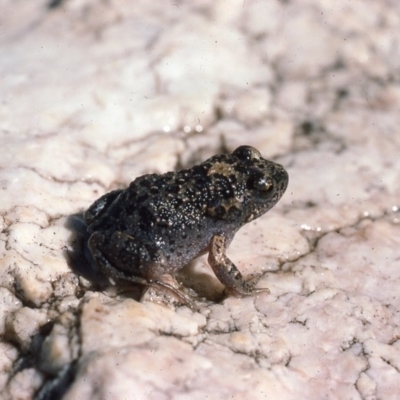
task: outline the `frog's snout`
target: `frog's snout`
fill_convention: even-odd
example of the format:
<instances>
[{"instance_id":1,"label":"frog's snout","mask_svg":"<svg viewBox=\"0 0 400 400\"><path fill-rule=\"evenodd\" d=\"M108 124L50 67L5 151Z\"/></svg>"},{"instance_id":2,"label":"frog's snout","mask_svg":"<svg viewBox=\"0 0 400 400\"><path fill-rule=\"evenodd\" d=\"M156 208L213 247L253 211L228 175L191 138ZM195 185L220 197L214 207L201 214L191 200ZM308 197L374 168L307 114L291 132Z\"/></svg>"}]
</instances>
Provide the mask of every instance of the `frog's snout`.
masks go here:
<instances>
[{"instance_id":1,"label":"frog's snout","mask_svg":"<svg viewBox=\"0 0 400 400\"><path fill-rule=\"evenodd\" d=\"M279 164L275 164L275 170L273 174L274 180L275 181L279 192L282 196L285 191L288 185L289 180L289 176L287 172L284 168L284 167Z\"/></svg>"}]
</instances>

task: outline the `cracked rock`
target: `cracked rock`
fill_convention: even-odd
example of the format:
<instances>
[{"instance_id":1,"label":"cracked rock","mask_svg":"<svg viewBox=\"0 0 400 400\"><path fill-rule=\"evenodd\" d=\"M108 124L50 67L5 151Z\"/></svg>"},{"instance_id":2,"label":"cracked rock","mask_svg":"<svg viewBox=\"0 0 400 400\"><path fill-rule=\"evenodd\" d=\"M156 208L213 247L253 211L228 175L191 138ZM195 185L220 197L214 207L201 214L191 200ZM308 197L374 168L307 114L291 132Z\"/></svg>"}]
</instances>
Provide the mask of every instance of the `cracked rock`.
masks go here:
<instances>
[{"instance_id":1,"label":"cracked rock","mask_svg":"<svg viewBox=\"0 0 400 400\"><path fill-rule=\"evenodd\" d=\"M397 399L400 388L399 250L400 246L400 86L398 82L399 61L400 3L392 1L327 0L281 1L157 1L96 0L1 1L0 124L0 397L5 400L96 399L287 399ZM272 292L241 298L227 296L203 256L169 279L195 297L193 310L167 297L124 282L111 286L85 255L86 227L81 215L100 195L126 186L138 176L189 167L217 153L231 151L244 144L256 147L263 156L284 165L291 177L288 189L276 208L239 230L227 252L243 274Z\"/></svg>"}]
</instances>

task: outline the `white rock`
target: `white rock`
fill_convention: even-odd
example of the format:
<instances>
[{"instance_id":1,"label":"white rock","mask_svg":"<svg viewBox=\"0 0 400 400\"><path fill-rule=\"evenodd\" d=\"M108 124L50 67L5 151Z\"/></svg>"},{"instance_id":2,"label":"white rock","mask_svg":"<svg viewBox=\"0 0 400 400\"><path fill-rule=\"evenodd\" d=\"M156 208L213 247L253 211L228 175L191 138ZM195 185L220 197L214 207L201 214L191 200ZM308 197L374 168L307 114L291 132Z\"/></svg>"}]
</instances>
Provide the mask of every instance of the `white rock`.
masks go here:
<instances>
[{"instance_id":1,"label":"white rock","mask_svg":"<svg viewBox=\"0 0 400 400\"><path fill-rule=\"evenodd\" d=\"M139 399L287 399L328 397L338 399L392 399L399 393L399 259L400 137L398 68L399 64L400 3L335 0L293 2L245 1L158 2L122 0L69 0L47 10L48 2L1 1L0 186L0 397L7 400L30 399L46 392L53 399L52 385L61 390L62 374L70 370L72 381L64 390L63 399L123 399L134 396ZM70 215L81 213L104 192L125 186L141 174L163 172L195 164L220 151L230 151L241 144L255 145L265 157L281 162L291 175L287 191L273 211L239 231L227 253L246 278L260 278L257 285L272 291L244 298L222 297L223 288L203 256L177 277L204 297L197 313L184 306L175 310L148 301L137 303L138 289L120 286L104 289L74 272L88 268L83 257L69 260L66 249L78 252L81 238L72 231Z\"/></svg>"}]
</instances>

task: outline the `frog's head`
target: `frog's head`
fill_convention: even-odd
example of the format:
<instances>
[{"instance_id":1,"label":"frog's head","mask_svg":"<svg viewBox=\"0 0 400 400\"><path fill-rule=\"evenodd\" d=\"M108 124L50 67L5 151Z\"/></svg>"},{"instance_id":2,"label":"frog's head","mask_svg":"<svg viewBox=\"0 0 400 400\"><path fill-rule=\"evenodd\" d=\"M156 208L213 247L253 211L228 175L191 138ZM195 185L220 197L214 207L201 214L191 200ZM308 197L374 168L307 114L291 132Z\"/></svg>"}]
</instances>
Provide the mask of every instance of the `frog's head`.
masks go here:
<instances>
[{"instance_id":1,"label":"frog's head","mask_svg":"<svg viewBox=\"0 0 400 400\"><path fill-rule=\"evenodd\" d=\"M281 198L287 187L289 178L287 172L281 165L263 158L258 150L250 146L239 146L231 155L233 163L232 168L235 172L237 192L236 194L243 203L241 208L242 212L242 217L247 222L259 217L273 207Z\"/></svg>"},{"instance_id":2,"label":"frog's head","mask_svg":"<svg viewBox=\"0 0 400 400\"><path fill-rule=\"evenodd\" d=\"M210 216L216 219L224 220L238 227L262 215L275 205L286 190L288 182L288 174L282 166L273 162L263 159L259 151L250 146L240 146L233 152L229 154L222 154L214 156L196 168L200 171L205 171L209 180L206 185L209 195L205 211Z\"/></svg>"}]
</instances>

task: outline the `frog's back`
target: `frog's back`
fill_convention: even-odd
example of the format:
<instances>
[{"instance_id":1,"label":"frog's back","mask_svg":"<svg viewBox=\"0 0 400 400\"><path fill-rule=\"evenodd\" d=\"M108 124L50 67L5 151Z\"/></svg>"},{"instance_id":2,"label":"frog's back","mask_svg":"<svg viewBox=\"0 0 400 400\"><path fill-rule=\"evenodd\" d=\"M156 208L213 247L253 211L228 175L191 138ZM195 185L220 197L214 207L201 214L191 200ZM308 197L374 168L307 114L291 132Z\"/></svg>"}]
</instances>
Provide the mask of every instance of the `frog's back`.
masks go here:
<instances>
[{"instance_id":1,"label":"frog's back","mask_svg":"<svg viewBox=\"0 0 400 400\"><path fill-rule=\"evenodd\" d=\"M215 183L212 178L206 175L204 168L198 166L190 169L158 175L145 175L133 181L127 189L123 192L118 200L112 213L118 216L119 229L128 231L133 234L141 234L149 240L168 240L175 235L176 239L185 242L190 236L198 241L203 237L211 236L214 230L219 225L213 216L208 214L211 205L221 201L215 192ZM210 231L209 236L206 231Z\"/></svg>"}]
</instances>

